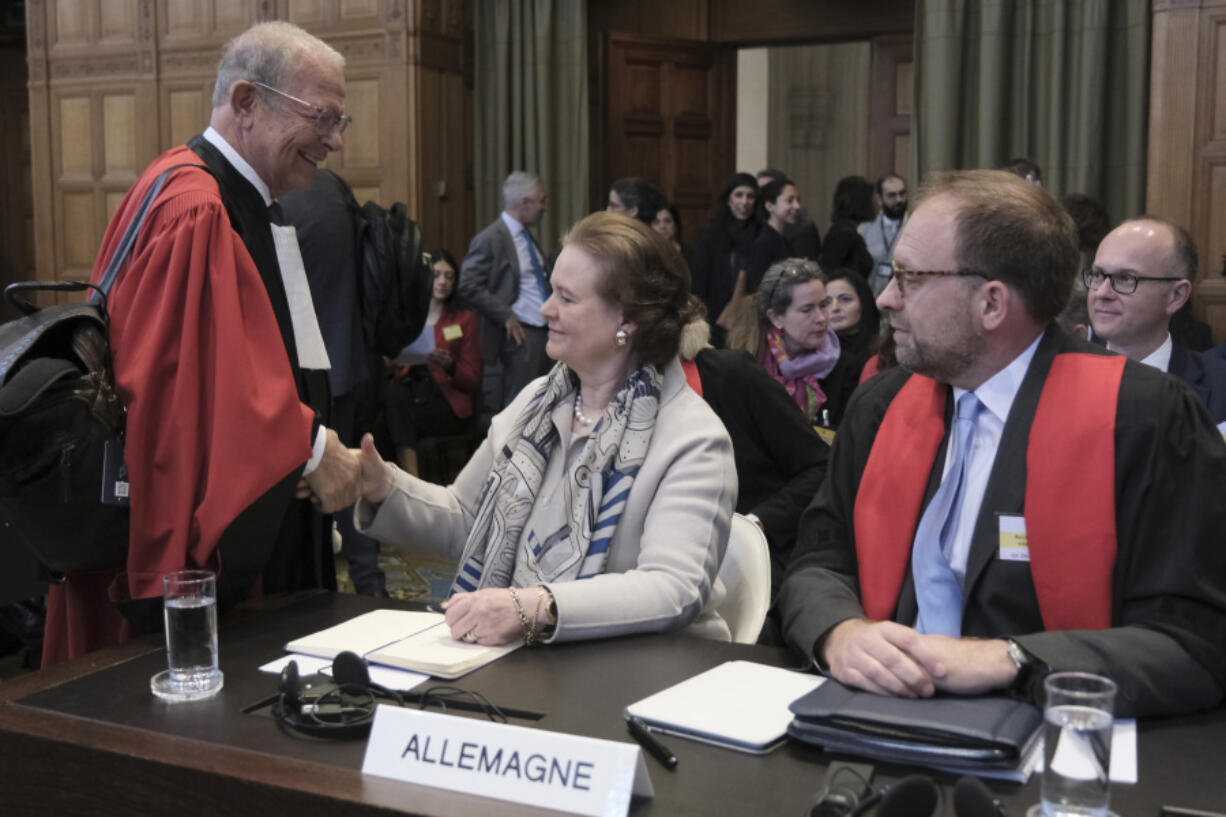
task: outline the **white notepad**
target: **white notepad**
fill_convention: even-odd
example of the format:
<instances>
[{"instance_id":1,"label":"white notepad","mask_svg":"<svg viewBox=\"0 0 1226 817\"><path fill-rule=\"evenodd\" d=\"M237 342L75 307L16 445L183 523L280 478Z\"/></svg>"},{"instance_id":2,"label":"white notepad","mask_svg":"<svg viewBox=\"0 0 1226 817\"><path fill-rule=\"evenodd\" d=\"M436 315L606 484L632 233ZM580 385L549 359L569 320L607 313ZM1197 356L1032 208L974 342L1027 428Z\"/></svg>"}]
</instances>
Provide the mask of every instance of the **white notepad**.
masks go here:
<instances>
[{"instance_id":1,"label":"white notepad","mask_svg":"<svg viewBox=\"0 0 1226 817\"><path fill-rule=\"evenodd\" d=\"M789 708L791 703L819 686L826 679L816 675L744 661L729 661L626 707L626 715L637 717L659 731L750 753L765 753L782 743L793 716Z\"/></svg>"},{"instance_id":2,"label":"white notepad","mask_svg":"<svg viewBox=\"0 0 1226 817\"><path fill-rule=\"evenodd\" d=\"M444 616L438 613L391 610L377 610L354 618L335 626L289 642L285 648L290 652L332 659L341 652L348 650L356 653L370 663L426 673L443 679L453 679L491 662L523 645L522 641L502 646L486 646L461 642L452 638Z\"/></svg>"}]
</instances>

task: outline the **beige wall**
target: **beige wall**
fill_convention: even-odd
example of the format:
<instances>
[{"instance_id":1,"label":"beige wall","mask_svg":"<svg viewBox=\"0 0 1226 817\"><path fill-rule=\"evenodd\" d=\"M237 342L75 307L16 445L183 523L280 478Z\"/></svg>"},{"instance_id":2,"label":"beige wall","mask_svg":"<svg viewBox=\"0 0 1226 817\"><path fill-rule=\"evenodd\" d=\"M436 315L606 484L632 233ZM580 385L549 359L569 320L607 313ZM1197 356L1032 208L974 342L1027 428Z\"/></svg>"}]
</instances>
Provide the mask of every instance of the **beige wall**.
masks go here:
<instances>
[{"instance_id":1,"label":"beige wall","mask_svg":"<svg viewBox=\"0 0 1226 817\"><path fill-rule=\"evenodd\" d=\"M139 173L156 155L207 127L212 83L220 50L227 40L257 21L289 19L327 41L347 57L348 110L355 122L345 134L345 148L326 163L353 186L358 201L407 202L410 215L420 221L427 244L463 248L472 232L471 157L471 90L460 55L468 26L465 0L424 0L406 3L389 0L284 0L275 4L245 0L38 0L26 4L35 243L38 277L57 280L87 279L106 223Z\"/></svg>"},{"instance_id":2,"label":"beige wall","mask_svg":"<svg viewBox=\"0 0 1226 817\"><path fill-rule=\"evenodd\" d=\"M836 182L845 175L867 175L869 168L869 84L871 45L867 42L776 48L769 49L768 164L784 171L796 182L803 202L823 235L829 226L831 198Z\"/></svg>"},{"instance_id":3,"label":"beige wall","mask_svg":"<svg viewBox=\"0 0 1226 817\"><path fill-rule=\"evenodd\" d=\"M739 49L737 66L736 168L753 174L768 166L768 143L770 62L768 48Z\"/></svg>"}]
</instances>

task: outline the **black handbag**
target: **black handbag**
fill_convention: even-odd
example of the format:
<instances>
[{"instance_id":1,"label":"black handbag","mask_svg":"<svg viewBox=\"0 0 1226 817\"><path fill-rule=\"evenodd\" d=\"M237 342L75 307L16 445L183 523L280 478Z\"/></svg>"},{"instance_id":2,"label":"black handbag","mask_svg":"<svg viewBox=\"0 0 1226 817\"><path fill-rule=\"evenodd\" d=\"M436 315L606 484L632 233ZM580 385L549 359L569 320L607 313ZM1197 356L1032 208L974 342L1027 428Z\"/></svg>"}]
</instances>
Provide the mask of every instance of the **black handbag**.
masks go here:
<instances>
[{"instance_id":1,"label":"black handbag","mask_svg":"<svg viewBox=\"0 0 1226 817\"><path fill-rule=\"evenodd\" d=\"M133 246L151 204L174 169L202 165L186 164L170 168L155 180L127 228L98 285L76 282L26 282L9 285L4 293L26 316L0 326L0 520L6 545L14 541L28 549L54 578L72 571L122 567L126 561L129 533L126 472L123 465L125 410L114 389L109 342L106 296ZM22 294L39 291L81 291L92 290L90 302L61 304L39 309Z\"/></svg>"}]
</instances>

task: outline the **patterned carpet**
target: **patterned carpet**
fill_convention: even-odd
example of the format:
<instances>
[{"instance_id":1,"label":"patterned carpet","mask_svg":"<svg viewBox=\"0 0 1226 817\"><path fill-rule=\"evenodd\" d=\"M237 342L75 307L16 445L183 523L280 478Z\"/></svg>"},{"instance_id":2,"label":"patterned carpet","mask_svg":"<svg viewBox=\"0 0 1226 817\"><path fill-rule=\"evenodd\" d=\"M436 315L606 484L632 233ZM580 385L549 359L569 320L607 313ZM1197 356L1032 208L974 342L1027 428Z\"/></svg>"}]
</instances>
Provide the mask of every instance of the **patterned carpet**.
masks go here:
<instances>
[{"instance_id":1,"label":"patterned carpet","mask_svg":"<svg viewBox=\"0 0 1226 817\"><path fill-rule=\"evenodd\" d=\"M384 546L379 557L379 563L386 576L386 587L390 596L394 598L428 601L441 601L445 599L457 569L456 562L427 555L415 554ZM355 592L348 574L348 566L346 560L339 553L335 558L338 588L342 592Z\"/></svg>"}]
</instances>

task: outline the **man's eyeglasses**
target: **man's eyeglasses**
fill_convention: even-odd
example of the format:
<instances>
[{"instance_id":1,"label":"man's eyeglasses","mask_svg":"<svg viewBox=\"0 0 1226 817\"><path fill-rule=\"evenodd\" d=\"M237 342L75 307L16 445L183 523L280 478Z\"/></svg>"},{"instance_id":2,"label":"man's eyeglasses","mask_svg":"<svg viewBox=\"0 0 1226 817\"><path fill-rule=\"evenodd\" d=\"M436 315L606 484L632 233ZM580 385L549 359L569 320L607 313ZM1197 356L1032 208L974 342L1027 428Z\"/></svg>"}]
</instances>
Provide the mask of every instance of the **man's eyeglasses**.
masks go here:
<instances>
[{"instance_id":1,"label":"man's eyeglasses","mask_svg":"<svg viewBox=\"0 0 1226 817\"><path fill-rule=\"evenodd\" d=\"M900 296L906 297L906 285L914 286L920 278L935 277L979 277L990 280L990 276L980 271L966 269L960 270L911 270L902 268L896 262L891 262L891 266L894 280L897 284Z\"/></svg>"},{"instance_id":2,"label":"man's eyeglasses","mask_svg":"<svg viewBox=\"0 0 1226 817\"><path fill-rule=\"evenodd\" d=\"M1088 268L1083 271L1082 276L1085 286L1090 290L1097 289L1104 280L1108 280L1112 289L1117 293L1123 295L1134 294L1140 281L1179 281L1183 278L1175 276L1142 276L1129 272L1107 273L1097 268Z\"/></svg>"},{"instance_id":3,"label":"man's eyeglasses","mask_svg":"<svg viewBox=\"0 0 1226 817\"><path fill-rule=\"evenodd\" d=\"M278 89L257 81L251 81L253 85L272 92L314 110L313 114L298 112L304 117L314 121L317 132L320 137L327 137L335 130L343 134L352 121L352 117L339 113L335 110L322 108Z\"/></svg>"}]
</instances>

